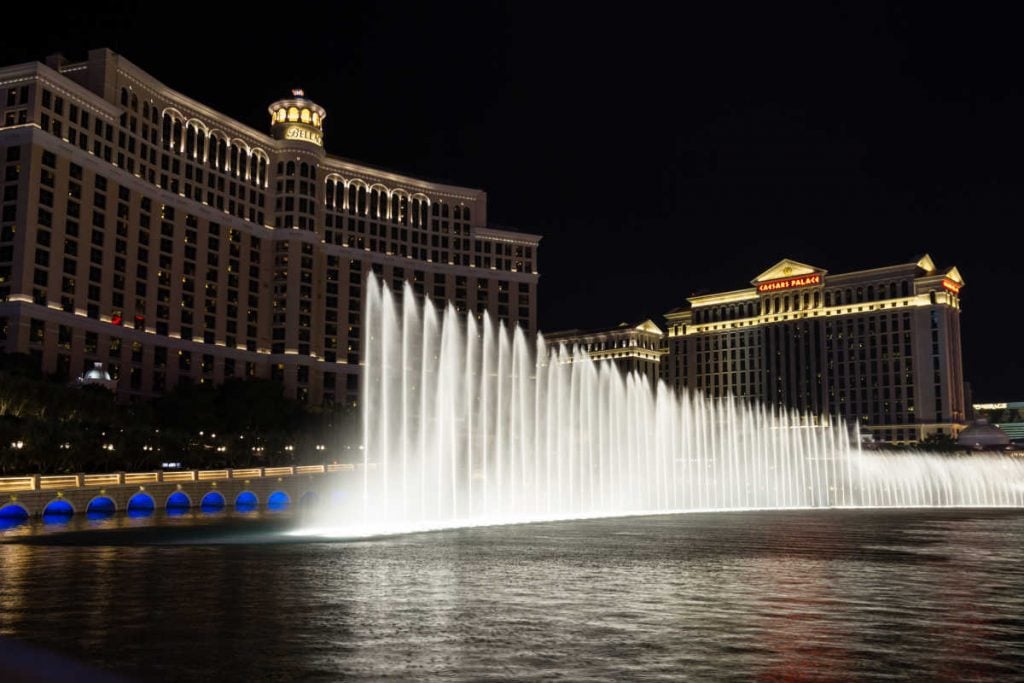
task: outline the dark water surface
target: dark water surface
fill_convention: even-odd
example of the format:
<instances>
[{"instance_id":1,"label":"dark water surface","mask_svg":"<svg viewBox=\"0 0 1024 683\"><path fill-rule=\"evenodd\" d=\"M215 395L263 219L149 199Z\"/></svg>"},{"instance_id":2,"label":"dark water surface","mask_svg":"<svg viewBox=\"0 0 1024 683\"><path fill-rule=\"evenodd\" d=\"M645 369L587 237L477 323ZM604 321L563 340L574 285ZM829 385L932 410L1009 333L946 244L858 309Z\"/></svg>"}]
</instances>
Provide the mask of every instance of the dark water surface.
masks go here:
<instances>
[{"instance_id":1,"label":"dark water surface","mask_svg":"<svg viewBox=\"0 0 1024 683\"><path fill-rule=\"evenodd\" d=\"M130 678L145 680L332 680L359 678L463 679L674 680L1022 680L1024 670L1024 513L994 511L823 511L815 512L721 513L564 522L440 532L355 542L263 542L295 522L286 516L263 514L76 521L65 527L37 524L0 531L0 614L0 641L27 643Z\"/></svg>"}]
</instances>

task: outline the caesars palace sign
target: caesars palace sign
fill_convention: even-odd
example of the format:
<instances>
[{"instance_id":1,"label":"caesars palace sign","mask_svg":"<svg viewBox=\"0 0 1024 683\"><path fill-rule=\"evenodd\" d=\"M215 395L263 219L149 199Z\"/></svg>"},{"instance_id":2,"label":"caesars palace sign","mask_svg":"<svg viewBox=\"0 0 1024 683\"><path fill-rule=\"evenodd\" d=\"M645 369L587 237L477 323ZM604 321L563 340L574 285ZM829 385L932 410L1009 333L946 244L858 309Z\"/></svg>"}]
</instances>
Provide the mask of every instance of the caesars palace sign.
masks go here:
<instances>
[{"instance_id":1,"label":"caesars palace sign","mask_svg":"<svg viewBox=\"0 0 1024 683\"><path fill-rule=\"evenodd\" d=\"M765 293L804 287L822 284L822 275L819 273L791 277L764 282L757 285L757 291L760 293Z\"/></svg>"}]
</instances>

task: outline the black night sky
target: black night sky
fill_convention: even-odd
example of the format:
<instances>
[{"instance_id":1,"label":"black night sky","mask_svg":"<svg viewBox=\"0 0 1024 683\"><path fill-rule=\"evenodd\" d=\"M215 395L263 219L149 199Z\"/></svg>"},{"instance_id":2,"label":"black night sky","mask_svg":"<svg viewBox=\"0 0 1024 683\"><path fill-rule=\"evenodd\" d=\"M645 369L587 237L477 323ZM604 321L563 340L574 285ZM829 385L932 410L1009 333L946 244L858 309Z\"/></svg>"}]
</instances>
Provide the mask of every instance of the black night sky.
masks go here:
<instances>
[{"instance_id":1,"label":"black night sky","mask_svg":"<svg viewBox=\"0 0 1024 683\"><path fill-rule=\"evenodd\" d=\"M906 262L926 251L941 265L958 265L965 278L963 325L966 376L977 400L1024 400L1018 260L1021 256L1024 100L1018 23L1013 16L960 7L814 3L715 3L715 10L627 3L601 7L596 3L392 3L284 3L272 15L252 6L232 12L200 5L87 4L59 12L4 9L5 40L0 44L0 64L32 61L58 51L77 60L91 47L109 46L170 86L258 129L267 129L266 105L298 86L327 109L327 148L336 155L425 178L482 188L488 192L490 224L542 234L540 320L542 330L607 326L665 312L694 292L737 289L784 256L839 272Z\"/></svg>"}]
</instances>

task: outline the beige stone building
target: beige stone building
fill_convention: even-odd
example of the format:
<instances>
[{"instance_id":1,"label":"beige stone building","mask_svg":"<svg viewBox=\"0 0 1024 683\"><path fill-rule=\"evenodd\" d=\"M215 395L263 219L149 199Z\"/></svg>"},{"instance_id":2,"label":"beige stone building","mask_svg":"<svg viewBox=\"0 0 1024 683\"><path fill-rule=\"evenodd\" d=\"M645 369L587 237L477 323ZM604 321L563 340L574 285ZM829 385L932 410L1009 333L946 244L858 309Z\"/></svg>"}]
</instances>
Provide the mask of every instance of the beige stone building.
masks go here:
<instances>
[{"instance_id":1,"label":"beige stone building","mask_svg":"<svg viewBox=\"0 0 1024 683\"><path fill-rule=\"evenodd\" d=\"M848 273L830 274L825 269L785 259L754 278L749 287L728 292L690 297L686 305L667 313L667 355L662 362L662 378L677 389L698 391L711 398L732 395L795 408L815 416L840 415L880 442L912 443L934 433L955 436L966 424L960 331L960 291L964 281L955 267L940 268L926 255L912 262Z\"/></svg>"},{"instance_id":2,"label":"beige stone building","mask_svg":"<svg viewBox=\"0 0 1024 683\"><path fill-rule=\"evenodd\" d=\"M612 362L625 373L635 372L655 383L661 375L661 367L662 357L665 353L663 346L664 331L652 320L648 319L637 323L623 323L613 328L587 331L575 330L568 330L545 335L545 340L548 345L564 344L568 347L576 346L585 351L590 358L596 362Z\"/></svg>"},{"instance_id":3,"label":"beige stone building","mask_svg":"<svg viewBox=\"0 0 1024 683\"><path fill-rule=\"evenodd\" d=\"M32 354L44 371L71 379L104 362L124 399L155 396L182 382L219 382L232 377L264 377L283 381L287 395L311 403L354 402L358 397L364 281L372 270L397 290L403 287L479 316L485 312L532 333L536 328L539 236L487 227L486 192L398 175L329 155L324 148L328 113L298 91L270 106L269 133L250 128L166 86L119 55L103 49L91 51L86 62L71 63L59 56L0 70L0 350Z\"/></svg>"}]
</instances>

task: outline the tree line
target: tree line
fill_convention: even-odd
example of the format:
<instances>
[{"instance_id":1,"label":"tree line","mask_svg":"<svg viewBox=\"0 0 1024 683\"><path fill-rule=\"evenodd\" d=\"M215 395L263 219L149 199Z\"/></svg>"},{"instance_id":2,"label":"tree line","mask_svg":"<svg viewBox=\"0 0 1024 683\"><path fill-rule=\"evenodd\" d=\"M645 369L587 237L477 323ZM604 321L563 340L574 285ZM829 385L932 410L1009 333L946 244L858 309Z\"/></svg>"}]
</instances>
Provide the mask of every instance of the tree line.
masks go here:
<instances>
[{"instance_id":1,"label":"tree line","mask_svg":"<svg viewBox=\"0 0 1024 683\"><path fill-rule=\"evenodd\" d=\"M150 401L118 402L112 392L95 385L76 386L42 374L33 359L23 354L0 354L0 474L44 474L158 470L166 463L179 463L185 469L200 469L350 462L361 460L359 422L354 406L310 407L285 398L281 383L258 379L232 379L216 386L209 384L182 384L163 396Z\"/></svg>"}]
</instances>

